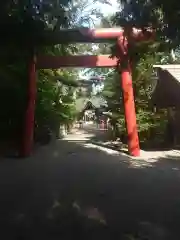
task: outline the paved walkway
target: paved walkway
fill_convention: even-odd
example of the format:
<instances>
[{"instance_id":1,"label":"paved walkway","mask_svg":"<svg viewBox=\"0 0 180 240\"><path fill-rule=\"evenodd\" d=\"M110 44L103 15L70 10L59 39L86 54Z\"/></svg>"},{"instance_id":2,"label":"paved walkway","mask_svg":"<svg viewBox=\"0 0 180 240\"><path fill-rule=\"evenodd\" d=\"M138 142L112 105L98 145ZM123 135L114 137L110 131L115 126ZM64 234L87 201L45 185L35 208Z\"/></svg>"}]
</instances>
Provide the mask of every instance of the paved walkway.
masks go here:
<instances>
[{"instance_id":1,"label":"paved walkway","mask_svg":"<svg viewBox=\"0 0 180 240\"><path fill-rule=\"evenodd\" d=\"M88 140L94 135L83 131L78 131L66 138L39 149L31 158L18 160L12 159L5 159L0 162L0 239L7 240L24 239L32 240L81 239L86 240L93 239L122 239L122 235L127 234L133 234L148 235L150 239L154 240L158 239L180 239L179 227L180 217L180 161L176 158L160 158L155 161L134 160L125 155L93 145Z\"/></svg>"}]
</instances>

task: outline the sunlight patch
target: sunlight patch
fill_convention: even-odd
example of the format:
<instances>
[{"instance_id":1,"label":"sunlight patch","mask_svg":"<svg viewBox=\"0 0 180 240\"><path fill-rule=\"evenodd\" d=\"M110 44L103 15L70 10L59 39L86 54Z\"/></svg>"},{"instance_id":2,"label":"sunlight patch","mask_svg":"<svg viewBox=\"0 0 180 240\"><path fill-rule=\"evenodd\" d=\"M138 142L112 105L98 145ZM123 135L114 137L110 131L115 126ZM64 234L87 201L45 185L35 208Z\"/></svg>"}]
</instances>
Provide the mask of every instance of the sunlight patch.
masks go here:
<instances>
[{"instance_id":1,"label":"sunlight patch","mask_svg":"<svg viewBox=\"0 0 180 240\"><path fill-rule=\"evenodd\" d=\"M107 148L99 146L89 143L86 143L82 145L87 148L92 148L100 150L107 153L107 154L114 155L118 155L122 154L120 153L115 150L114 150Z\"/></svg>"}]
</instances>

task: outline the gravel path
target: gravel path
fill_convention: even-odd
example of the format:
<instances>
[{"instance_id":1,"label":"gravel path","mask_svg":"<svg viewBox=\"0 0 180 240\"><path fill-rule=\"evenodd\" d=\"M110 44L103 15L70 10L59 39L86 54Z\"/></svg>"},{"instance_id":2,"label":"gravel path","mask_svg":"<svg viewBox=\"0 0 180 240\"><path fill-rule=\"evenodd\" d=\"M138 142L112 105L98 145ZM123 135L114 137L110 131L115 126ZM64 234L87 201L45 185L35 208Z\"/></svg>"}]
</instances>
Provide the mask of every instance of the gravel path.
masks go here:
<instances>
[{"instance_id":1,"label":"gravel path","mask_svg":"<svg viewBox=\"0 0 180 240\"><path fill-rule=\"evenodd\" d=\"M19 160L9 159L1 160L0 165L0 224L1 228L0 235L0 239L50 240L63 239L123 239L122 235L128 234L132 235L137 234L145 236L152 240L161 239L180 239L179 227L180 217L180 165L179 156L159 156L154 159L148 157L146 158L133 159L121 153L91 144L89 141L94 135L92 130L91 134L84 131L77 131L63 139L38 150L31 158Z\"/></svg>"}]
</instances>

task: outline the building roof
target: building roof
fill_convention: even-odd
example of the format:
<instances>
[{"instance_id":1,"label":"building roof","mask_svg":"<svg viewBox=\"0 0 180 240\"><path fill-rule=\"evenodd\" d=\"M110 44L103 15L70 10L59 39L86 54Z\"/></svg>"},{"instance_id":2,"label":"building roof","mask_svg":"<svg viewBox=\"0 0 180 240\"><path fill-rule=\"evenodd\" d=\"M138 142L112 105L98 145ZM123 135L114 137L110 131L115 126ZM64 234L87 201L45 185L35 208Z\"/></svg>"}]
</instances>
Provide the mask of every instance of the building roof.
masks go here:
<instances>
[{"instance_id":1,"label":"building roof","mask_svg":"<svg viewBox=\"0 0 180 240\"><path fill-rule=\"evenodd\" d=\"M179 107L180 105L180 65L175 64L172 64L168 65L154 65L154 68L157 69L157 78L156 83L153 88L152 97L152 102L157 106L162 108L173 107Z\"/></svg>"},{"instance_id":2,"label":"building roof","mask_svg":"<svg viewBox=\"0 0 180 240\"><path fill-rule=\"evenodd\" d=\"M83 111L85 107L86 107L88 103L91 103L93 107L94 106L96 108L100 108L102 106L107 106L107 103L103 97L99 96L93 96L89 98L80 98L76 100L76 108L78 112L79 112Z\"/></svg>"},{"instance_id":3,"label":"building roof","mask_svg":"<svg viewBox=\"0 0 180 240\"><path fill-rule=\"evenodd\" d=\"M167 65L156 65L152 66L155 68L159 68L163 70L168 71L174 78L176 80L180 82L180 64L169 64Z\"/></svg>"}]
</instances>

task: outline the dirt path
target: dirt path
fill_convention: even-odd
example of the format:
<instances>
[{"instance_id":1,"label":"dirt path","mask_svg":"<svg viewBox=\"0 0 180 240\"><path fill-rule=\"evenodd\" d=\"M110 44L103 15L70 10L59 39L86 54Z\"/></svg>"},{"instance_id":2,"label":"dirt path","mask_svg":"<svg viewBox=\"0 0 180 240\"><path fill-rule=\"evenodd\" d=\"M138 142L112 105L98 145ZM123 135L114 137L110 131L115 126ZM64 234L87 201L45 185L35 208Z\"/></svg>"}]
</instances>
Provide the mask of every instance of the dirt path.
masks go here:
<instances>
[{"instance_id":1,"label":"dirt path","mask_svg":"<svg viewBox=\"0 0 180 240\"><path fill-rule=\"evenodd\" d=\"M143 235L147 234L152 240L161 239L180 239L179 227L180 217L180 162L177 158L171 159L168 157L160 158L155 161L147 161L140 159L136 161L122 154L117 153L114 151L101 148L89 143L88 140L92 137L93 133L80 132L75 132L64 140L58 141L46 147L43 147L30 158L21 160L5 159L0 162L0 209L1 223L0 239L50 240L63 239L123 239L121 236L127 233L134 234L137 232Z\"/></svg>"}]
</instances>

